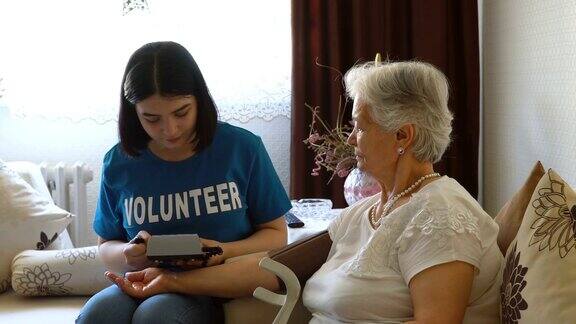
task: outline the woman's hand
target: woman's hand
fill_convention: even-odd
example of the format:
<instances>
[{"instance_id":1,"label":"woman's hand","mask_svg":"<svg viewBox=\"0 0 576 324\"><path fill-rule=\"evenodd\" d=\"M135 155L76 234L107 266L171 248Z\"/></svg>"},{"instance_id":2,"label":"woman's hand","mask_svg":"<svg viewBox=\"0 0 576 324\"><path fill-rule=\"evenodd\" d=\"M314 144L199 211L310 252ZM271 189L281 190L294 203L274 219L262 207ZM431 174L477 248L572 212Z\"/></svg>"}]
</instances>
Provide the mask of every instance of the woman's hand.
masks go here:
<instances>
[{"instance_id":1,"label":"woman's hand","mask_svg":"<svg viewBox=\"0 0 576 324\"><path fill-rule=\"evenodd\" d=\"M140 270L148 267L154 264L146 257L147 243L151 235L145 231L140 231L137 235L145 242L139 243L126 243L123 249L123 253L126 264L131 268L136 270Z\"/></svg>"},{"instance_id":2,"label":"woman's hand","mask_svg":"<svg viewBox=\"0 0 576 324\"><path fill-rule=\"evenodd\" d=\"M125 293L133 297L143 299L158 294L171 292L171 281L172 276L170 271L158 268L147 268L143 270L134 272L129 272L123 277L109 271L105 272L106 277L118 286Z\"/></svg>"}]
</instances>

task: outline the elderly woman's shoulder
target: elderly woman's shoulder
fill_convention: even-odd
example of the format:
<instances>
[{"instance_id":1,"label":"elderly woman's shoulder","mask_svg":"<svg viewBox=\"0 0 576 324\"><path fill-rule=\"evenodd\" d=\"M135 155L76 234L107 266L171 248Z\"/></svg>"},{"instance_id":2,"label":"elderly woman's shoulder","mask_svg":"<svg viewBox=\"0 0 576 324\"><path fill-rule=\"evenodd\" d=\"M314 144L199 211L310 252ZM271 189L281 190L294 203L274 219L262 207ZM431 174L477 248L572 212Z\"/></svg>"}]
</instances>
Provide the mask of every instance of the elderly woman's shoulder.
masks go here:
<instances>
[{"instance_id":1,"label":"elderly woman's shoulder","mask_svg":"<svg viewBox=\"0 0 576 324\"><path fill-rule=\"evenodd\" d=\"M444 177L429 184L418 193L413 202L413 209L406 221L406 226L402 237L411 238L419 235L415 233L420 233L427 237L444 243L449 238L455 239L456 236L467 238L485 248L496 241L498 226L491 217L487 214L476 200L455 180L448 177ZM404 241L404 245L409 244Z\"/></svg>"},{"instance_id":2,"label":"elderly woman's shoulder","mask_svg":"<svg viewBox=\"0 0 576 324\"><path fill-rule=\"evenodd\" d=\"M492 219L483 209L476 199L461 185L455 179L445 176L433 182L423 188L417 195L419 199L416 199L422 208L430 212L440 213L447 212L448 214L455 215L461 213L470 214L480 218Z\"/></svg>"}]
</instances>

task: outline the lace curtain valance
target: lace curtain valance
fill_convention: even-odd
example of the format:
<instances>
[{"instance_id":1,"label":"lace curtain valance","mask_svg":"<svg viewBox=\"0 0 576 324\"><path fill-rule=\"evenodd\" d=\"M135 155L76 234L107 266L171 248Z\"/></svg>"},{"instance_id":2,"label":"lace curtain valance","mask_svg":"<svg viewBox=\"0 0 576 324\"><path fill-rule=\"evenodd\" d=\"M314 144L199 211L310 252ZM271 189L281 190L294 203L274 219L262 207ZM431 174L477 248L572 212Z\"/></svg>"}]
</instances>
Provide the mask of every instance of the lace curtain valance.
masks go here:
<instances>
[{"instance_id":1,"label":"lace curtain valance","mask_svg":"<svg viewBox=\"0 0 576 324\"><path fill-rule=\"evenodd\" d=\"M100 123L116 120L122 73L130 54L144 43L160 40L173 40L187 47L198 63L219 108L221 119L246 122L254 118L269 120L279 116L290 117L290 83L291 61L290 2L261 0L223 1L147 0L147 10L131 10L127 14L122 1L83 1L75 0L43 1L4 1L0 5L0 28L3 36L0 42L0 78L1 100L16 116L39 116L47 118L64 118L76 121L88 118Z\"/></svg>"}]
</instances>

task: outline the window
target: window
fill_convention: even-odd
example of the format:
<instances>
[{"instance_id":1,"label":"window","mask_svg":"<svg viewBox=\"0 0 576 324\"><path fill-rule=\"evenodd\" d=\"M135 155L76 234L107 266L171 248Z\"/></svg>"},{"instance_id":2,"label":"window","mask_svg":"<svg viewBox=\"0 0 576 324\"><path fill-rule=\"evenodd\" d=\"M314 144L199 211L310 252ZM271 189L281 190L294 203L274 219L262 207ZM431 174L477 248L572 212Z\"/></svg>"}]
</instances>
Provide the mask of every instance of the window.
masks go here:
<instances>
[{"instance_id":1,"label":"window","mask_svg":"<svg viewBox=\"0 0 576 324\"><path fill-rule=\"evenodd\" d=\"M181 43L192 53L203 73L220 111L221 119L245 122L253 118L271 119L277 116L290 117L290 83L291 61L290 4L289 0L273 1L268 0L220 1L151 0L141 1L148 5L148 10L134 10L123 16L123 2L119 0L88 1L84 0L34 1L0 2L0 29L3 35L0 44L0 89L4 89L2 99L13 114L20 116L38 116L76 120L88 118L101 122L116 120L123 71L130 54L144 43L161 40L171 40Z\"/></svg>"}]
</instances>

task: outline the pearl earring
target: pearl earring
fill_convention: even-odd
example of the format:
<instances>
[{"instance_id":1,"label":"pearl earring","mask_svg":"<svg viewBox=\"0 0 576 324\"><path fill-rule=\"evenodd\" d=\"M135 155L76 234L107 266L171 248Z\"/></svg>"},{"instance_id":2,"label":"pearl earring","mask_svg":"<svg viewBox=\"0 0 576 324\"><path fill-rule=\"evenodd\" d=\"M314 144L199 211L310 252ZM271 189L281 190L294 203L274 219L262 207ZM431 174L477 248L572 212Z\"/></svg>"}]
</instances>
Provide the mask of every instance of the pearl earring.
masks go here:
<instances>
[{"instance_id":1,"label":"pearl earring","mask_svg":"<svg viewBox=\"0 0 576 324\"><path fill-rule=\"evenodd\" d=\"M399 155L403 155L405 151L406 150L402 147L399 147L397 150L397 151Z\"/></svg>"}]
</instances>

